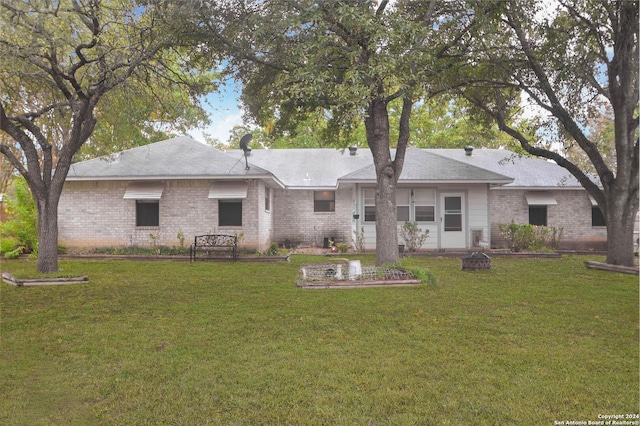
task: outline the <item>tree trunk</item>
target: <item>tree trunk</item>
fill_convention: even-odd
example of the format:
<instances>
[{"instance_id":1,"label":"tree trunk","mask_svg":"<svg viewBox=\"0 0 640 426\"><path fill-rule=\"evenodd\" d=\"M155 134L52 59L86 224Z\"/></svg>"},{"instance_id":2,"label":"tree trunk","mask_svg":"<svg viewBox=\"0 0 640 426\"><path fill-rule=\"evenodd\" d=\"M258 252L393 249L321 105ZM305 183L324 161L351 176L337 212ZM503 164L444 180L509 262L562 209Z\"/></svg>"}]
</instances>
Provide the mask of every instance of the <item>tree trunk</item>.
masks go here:
<instances>
[{"instance_id":1,"label":"tree trunk","mask_svg":"<svg viewBox=\"0 0 640 426\"><path fill-rule=\"evenodd\" d=\"M376 205L376 266L396 263L399 259L397 221L396 198L396 183L392 175L383 172L377 179L376 195L375 199Z\"/></svg>"},{"instance_id":2,"label":"tree trunk","mask_svg":"<svg viewBox=\"0 0 640 426\"><path fill-rule=\"evenodd\" d=\"M628 194L621 191L616 191L608 197L606 220L607 228L607 257L606 262L609 264L627 266L634 266L635 262L634 247L634 227L636 215L638 211L638 201L637 197L630 199Z\"/></svg>"},{"instance_id":3,"label":"tree trunk","mask_svg":"<svg viewBox=\"0 0 640 426\"><path fill-rule=\"evenodd\" d=\"M375 201L376 219L376 265L390 264L395 263L399 260L396 204L396 191L397 175L394 163L391 158L389 134L389 122L386 102L376 98L370 103L365 121L367 141L373 156L377 180Z\"/></svg>"},{"instance_id":4,"label":"tree trunk","mask_svg":"<svg viewBox=\"0 0 640 426\"><path fill-rule=\"evenodd\" d=\"M36 201L38 216L38 255L37 262L38 272L43 273L50 273L58 271L58 197L49 197L48 194L43 197L38 197Z\"/></svg>"}]
</instances>

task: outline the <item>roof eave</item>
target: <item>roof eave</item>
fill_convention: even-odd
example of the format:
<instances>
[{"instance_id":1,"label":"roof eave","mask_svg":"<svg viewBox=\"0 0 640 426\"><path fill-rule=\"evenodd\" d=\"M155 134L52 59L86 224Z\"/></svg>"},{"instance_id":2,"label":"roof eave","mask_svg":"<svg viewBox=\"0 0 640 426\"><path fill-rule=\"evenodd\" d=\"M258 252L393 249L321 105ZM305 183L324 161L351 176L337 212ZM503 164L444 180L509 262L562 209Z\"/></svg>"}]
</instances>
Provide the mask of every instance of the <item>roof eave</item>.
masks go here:
<instances>
[{"instance_id":1,"label":"roof eave","mask_svg":"<svg viewBox=\"0 0 640 426\"><path fill-rule=\"evenodd\" d=\"M562 190L586 190L581 185L574 186L538 186L540 185L534 186L521 186L523 185L515 186L510 186L501 186L500 189L509 190L522 190L539 191Z\"/></svg>"},{"instance_id":2,"label":"roof eave","mask_svg":"<svg viewBox=\"0 0 640 426\"><path fill-rule=\"evenodd\" d=\"M405 184L431 184L429 185L438 184L479 184L502 185L506 185L512 183L513 179L480 180L418 180L402 179L398 181L398 185ZM355 184L367 184L376 183L376 179L339 179L338 184L342 183Z\"/></svg>"},{"instance_id":3,"label":"roof eave","mask_svg":"<svg viewBox=\"0 0 640 426\"><path fill-rule=\"evenodd\" d=\"M67 176L66 181L147 181L170 180L228 180L251 179L271 180L278 186L285 189L285 185L281 181L270 174L254 175L155 175L147 175L141 176L137 175L121 176Z\"/></svg>"},{"instance_id":4,"label":"roof eave","mask_svg":"<svg viewBox=\"0 0 640 426\"><path fill-rule=\"evenodd\" d=\"M329 190L335 190L339 187L336 185L329 185L325 186L287 186L286 189L289 190L312 190L316 191Z\"/></svg>"}]
</instances>

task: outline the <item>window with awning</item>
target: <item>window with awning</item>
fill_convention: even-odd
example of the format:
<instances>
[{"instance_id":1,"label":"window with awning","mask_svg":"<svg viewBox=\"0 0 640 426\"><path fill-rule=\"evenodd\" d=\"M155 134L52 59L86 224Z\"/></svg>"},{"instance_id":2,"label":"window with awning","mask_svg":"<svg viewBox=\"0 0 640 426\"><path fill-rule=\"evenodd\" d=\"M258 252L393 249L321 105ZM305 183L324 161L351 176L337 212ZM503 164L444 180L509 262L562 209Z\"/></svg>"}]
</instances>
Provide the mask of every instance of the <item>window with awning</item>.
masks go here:
<instances>
[{"instance_id":1,"label":"window with awning","mask_svg":"<svg viewBox=\"0 0 640 426\"><path fill-rule=\"evenodd\" d=\"M547 206L552 205L557 205L557 201L551 192L537 191L533 192L528 192L524 194L529 207L529 224L539 226L547 226Z\"/></svg>"},{"instance_id":2,"label":"window with awning","mask_svg":"<svg viewBox=\"0 0 640 426\"><path fill-rule=\"evenodd\" d=\"M244 182L215 182L211 184L208 197L210 199L243 199L247 198L248 183Z\"/></svg>"},{"instance_id":3,"label":"window with awning","mask_svg":"<svg viewBox=\"0 0 640 426\"><path fill-rule=\"evenodd\" d=\"M135 200L136 206L136 227L158 227L160 222L160 208L159 203L162 196L164 185L160 182L133 182L128 184L123 199L131 200Z\"/></svg>"}]
</instances>

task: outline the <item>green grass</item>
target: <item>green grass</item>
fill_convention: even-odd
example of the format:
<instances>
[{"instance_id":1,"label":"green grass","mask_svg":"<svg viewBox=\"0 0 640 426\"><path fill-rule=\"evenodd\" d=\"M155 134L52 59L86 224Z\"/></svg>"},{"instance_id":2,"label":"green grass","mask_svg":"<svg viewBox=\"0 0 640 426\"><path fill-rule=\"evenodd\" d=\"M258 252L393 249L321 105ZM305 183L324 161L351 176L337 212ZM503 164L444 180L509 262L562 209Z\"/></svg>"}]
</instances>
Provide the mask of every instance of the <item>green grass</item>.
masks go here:
<instances>
[{"instance_id":1,"label":"green grass","mask_svg":"<svg viewBox=\"0 0 640 426\"><path fill-rule=\"evenodd\" d=\"M89 275L89 284L18 288L0 283L0 425L131 425L135 424L216 425L411 425L415 424L544 425L566 420L597 420L598 414L637 413L639 396L638 277L585 269L581 256L558 259L493 259L492 271L461 272L458 259L434 258L408 259L408 266L431 269L439 282L417 287L340 290L300 290L294 283L300 264L327 259L294 255L289 263L212 263L108 261L61 261L61 275ZM1 268L22 277L35 274L35 261L3 261Z\"/></svg>"}]
</instances>

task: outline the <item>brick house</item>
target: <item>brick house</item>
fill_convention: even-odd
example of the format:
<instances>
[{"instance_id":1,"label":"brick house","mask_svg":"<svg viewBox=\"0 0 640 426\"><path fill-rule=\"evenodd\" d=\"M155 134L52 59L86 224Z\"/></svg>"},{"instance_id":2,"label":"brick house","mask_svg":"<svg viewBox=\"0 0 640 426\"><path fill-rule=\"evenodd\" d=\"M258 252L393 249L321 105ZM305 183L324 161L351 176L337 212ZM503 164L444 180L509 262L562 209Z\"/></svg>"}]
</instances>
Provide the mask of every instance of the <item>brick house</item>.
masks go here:
<instances>
[{"instance_id":1,"label":"brick house","mask_svg":"<svg viewBox=\"0 0 640 426\"><path fill-rule=\"evenodd\" d=\"M369 149L307 149L253 150L246 158L241 150L219 151L186 137L178 137L72 165L59 203L59 240L69 248L165 245L178 245L182 237L188 246L195 235L213 233L242 234L242 247L263 250L272 242L324 246L329 239L351 245L355 233L363 233L366 249L375 249L375 171ZM498 225L509 222L541 224L564 228L562 243L563 248L587 248L605 246L606 230L599 210L581 186L565 169L544 160L517 156L505 149L427 149L409 148L397 190L398 224L413 220L430 233L423 249L469 249L485 241L493 247L502 247Z\"/></svg>"}]
</instances>

